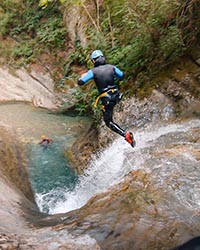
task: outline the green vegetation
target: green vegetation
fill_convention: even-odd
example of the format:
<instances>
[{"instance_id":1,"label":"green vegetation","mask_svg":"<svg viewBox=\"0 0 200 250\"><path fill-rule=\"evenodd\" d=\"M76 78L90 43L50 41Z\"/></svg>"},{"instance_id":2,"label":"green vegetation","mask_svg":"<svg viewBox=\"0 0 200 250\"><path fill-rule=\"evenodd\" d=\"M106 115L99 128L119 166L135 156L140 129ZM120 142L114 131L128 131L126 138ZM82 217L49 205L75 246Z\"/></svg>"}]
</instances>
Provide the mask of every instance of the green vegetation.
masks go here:
<instances>
[{"instance_id":1,"label":"green vegetation","mask_svg":"<svg viewBox=\"0 0 200 250\"><path fill-rule=\"evenodd\" d=\"M138 1L134 0L128 1L123 0L115 1L105 0L98 6L98 1L94 1L93 12L87 13L85 9L89 5L89 1L77 1L87 16L88 15L88 21L85 32L89 38L87 46L91 52L91 48L101 48L105 53L108 61L118 65L124 70L129 78L135 77L143 71L148 75L155 73L163 66L170 63L186 51L190 47L191 43L195 43L194 39L199 36L200 6L199 1L183 1L173 0L169 1L163 0L146 0ZM190 30L187 30L187 23L190 28ZM84 57L88 59L88 53Z\"/></svg>"},{"instance_id":2,"label":"green vegetation","mask_svg":"<svg viewBox=\"0 0 200 250\"><path fill-rule=\"evenodd\" d=\"M65 45L66 43L66 29L63 22L63 16L57 4L47 9L43 10L38 6L38 2L33 0L3 0L0 4L0 33L1 45L0 47L1 57L4 63L17 67L23 66L25 67L32 63L36 63L46 68L55 80L56 73L65 63L63 59L58 57L58 53L66 49ZM56 65L59 59L58 66ZM52 71L55 67L57 69Z\"/></svg>"},{"instance_id":3,"label":"green vegetation","mask_svg":"<svg viewBox=\"0 0 200 250\"><path fill-rule=\"evenodd\" d=\"M122 89L129 95L134 94L139 87L141 93L146 92L149 87L149 83L152 77L163 68L175 61L182 55L189 53L192 47L200 41L200 4L199 0L132 0L128 1L122 0L115 1L109 0L100 1L96 0L91 1L87 0L4 0L0 5L0 32L1 40L5 42L0 45L1 56L5 58L7 63L21 65L26 65L30 63L34 63L42 64L51 73L57 88L64 88L65 82L60 80L61 76L65 74L70 78L77 79L78 75L74 68L87 68L91 66L89 57L92 50L98 48L104 52L108 62L118 65L126 73L126 79L120 83ZM69 37L63 21L65 14L73 8L79 8L80 17L84 17L84 28L82 31L87 39L87 46L83 45L78 33L75 41L70 41L73 46L65 56L58 56L68 50ZM82 112L88 111L88 107L93 103L96 94L94 89L90 83L85 92L77 93L78 110ZM79 17L72 17L78 22ZM134 80L138 84L132 84Z\"/></svg>"},{"instance_id":4,"label":"green vegetation","mask_svg":"<svg viewBox=\"0 0 200 250\"><path fill-rule=\"evenodd\" d=\"M143 0L139 1L135 0L125 1L126 0L113 1L109 0L99 1L92 1L73 0L69 1L65 1L65 8L67 9L73 4L81 9L81 14L87 16L87 21L85 25L85 33L88 39L87 47L80 46L76 46L73 53L70 58L70 65L75 64L87 68L90 61L89 56L93 49L100 48L105 54L108 62L118 65L126 73L126 80L120 83L123 89L127 95L131 95L137 92L144 95L151 91L150 81L153 76L157 74L160 70L174 62L181 56L190 52L191 48L197 44L200 39L200 2L197 0L173 0L169 1L163 0ZM87 100L91 100L90 106L92 102L91 92L85 92L81 101ZM134 80L138 84L133 84Z\"/></svg>"}]
</instances>

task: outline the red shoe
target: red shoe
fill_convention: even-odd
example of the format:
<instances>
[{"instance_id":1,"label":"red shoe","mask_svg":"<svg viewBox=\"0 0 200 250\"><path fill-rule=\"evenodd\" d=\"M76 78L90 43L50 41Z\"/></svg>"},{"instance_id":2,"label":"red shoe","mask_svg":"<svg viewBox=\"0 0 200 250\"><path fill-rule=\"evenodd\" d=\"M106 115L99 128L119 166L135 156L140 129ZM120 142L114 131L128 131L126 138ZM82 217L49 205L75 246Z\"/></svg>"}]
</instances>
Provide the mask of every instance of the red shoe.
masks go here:
<instances>
[{"instance_id":1,"label":"red shoe","mask_svg":"<svg viewBox=\"0 0 200 250\"><path fill-rule=\"evenodd\" d=\"M125 139L130 145L131 143L132 148L133 147L137 144L136 143L133 136L132 132L126 132L125 135Z\"/></svg>"}]
</instances>

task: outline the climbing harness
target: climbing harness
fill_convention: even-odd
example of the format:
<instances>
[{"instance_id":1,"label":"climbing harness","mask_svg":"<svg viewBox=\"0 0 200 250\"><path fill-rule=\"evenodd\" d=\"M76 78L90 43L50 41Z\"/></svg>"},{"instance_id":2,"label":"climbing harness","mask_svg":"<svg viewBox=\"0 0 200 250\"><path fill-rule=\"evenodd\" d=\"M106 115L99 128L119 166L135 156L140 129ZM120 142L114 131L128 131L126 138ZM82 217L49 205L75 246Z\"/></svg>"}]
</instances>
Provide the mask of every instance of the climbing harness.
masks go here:
<instances>
[{"instance_id":1,"label":"climbing harness","mask_svg":"<svg viewBox=\"0 0 200 250\"><path fill-rule=\"evenodd\" d=\"M95 109L97 107L99 100L103 97L109 97L109 93L111 92L112 94L118 91L118 89L116 88L112 88L114 89L109 89L109 90L102 93L96 98L94 105ZM101 109L103 110L102 107ZM102 106L104 106L103 104Z\"/></svg>"}]
</instances>

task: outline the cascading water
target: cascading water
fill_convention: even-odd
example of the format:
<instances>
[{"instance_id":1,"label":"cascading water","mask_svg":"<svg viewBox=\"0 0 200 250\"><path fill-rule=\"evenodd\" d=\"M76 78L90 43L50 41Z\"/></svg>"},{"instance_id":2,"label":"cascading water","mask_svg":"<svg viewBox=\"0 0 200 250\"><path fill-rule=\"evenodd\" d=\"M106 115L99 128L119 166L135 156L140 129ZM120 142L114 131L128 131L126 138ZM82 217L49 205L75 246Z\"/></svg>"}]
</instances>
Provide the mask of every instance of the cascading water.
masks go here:
<instances>
[{"instance_id":1,"label":"cascading water","mask_svg":"<svg viewBox=\"0 0 200 250\"><path fill-rule=\"evenodd\" d=\"M37 203L41 211L51 214L66 212L82 207L93 196L99 193L106 191L114 185L122 181L129 172L139 169L143 169L152 176L152 180L158 189L163 187L185 207L189 209L200 209L200 199L199 192L200 188L199 179L200 175L199 170L199 141L200 119L195 119L169 124L150 123L136 130L135 136L137 143L136 147L132 148L121 136L117 139L106 149L96 155L94 155L90 165L82 176L77 176L70 167L64 155L64 150L72 145L75 140L90 123L83 118L70 117L50 114L44 110L38 109L28 105L17 103L19 104L8 104L0 106L0 119L10 126L15 129L19 136L25 143L27 147L29 162L30 178L35 194ZM43 133L54 139L49 148L45 149L38 144Z\"/></svg>"},{"instance_id":2,"label":"cascading water","mask_svg":"<svg viewBox=\"0 0 200 250\"><path fill-rule=\"evenodd\" d=\"M121 137L114 141L113 144L93 158L90 165L82 176L80 176L73 190L66 187L53 189L49 192L44 194L38 193L36 199L38 204L41 209L46 205L50 214L53 214L67 212L82 207L92 196L105 191L113 185L119 183L130 171L143 168L150 173L152 173L155 183L162 186L165 181L170 177L170 174L187 171L188 165L189 163L193 176L189 178L193 178L200 175L197 168L198 162L189 152L180 152L180 159L176 157L174 160L169 160L167 152L172 153L183 145L194 148L196 144L192 140L195 129L199 130L200 126L200 120L191 120L176 124L170 124L162 126L156 125L149 125L144 128L140 128L135 134L137 145L135 148L131 148ZM195 185L185 179L185 188L176 194L182 199L185 206L200 205L200 198L198 194L200 189L200 184ZM61 196L63 198L56 202L52 202L52 199L46 197L56 197ZM191 186L191 196L193 193L193 197L188 197L188 193L187 189L188 185ZM197 173L194 172L195 168Z\"/></svg>"},{"instance_id":3,"label":"cascading water","mask_svg":"<svg viewBox=\"0 0 200 250\"><path fill-rule=\"evenodd\" d=\"M33 190L36 194L44 194L42 211L49 212L48 207L46 204L58 202L59 200L63 200L63 196L62 192L58 192L59 189L66 188L69 190L73 189L78 181L78 177L70 167L69 164L64 156L64 151L71 146L79 135L89 128L90 124L90 120L87 118L81 117L74 117L49 113L47 110L36 108L29 104L25 103L8 103L0 105L0 121L13 129L27 147L27 151L29 170L30 180ZM45 148L39 144L41 137L44 134L53 140L53 141L50 147ZM47 194L51 191L56 190L55 195L53 194L50 198ZM48 199L45 204L45 199Z\"/></svg>"},{"instance_id":4,"label":"cascading water","mask_svg":"<svg viewBox=\"0 0 200 250\"><path fill-rule=\"evenodd\" d=\"M32 185L33 189L36 194L37 198L39 193L43 201L40 209L45 212L49 212L49 206L52 207L56 203L64 199L63 192L62 193L63 188L67 188L69 191L74 189L78 181L78 177L75 173L70 167L63 153L63 149L65 148L65 140L62 141L60 137L50 145L46 147L39 145L29 145L28 150L29 168L30 178Z\"/></svg>"}]
</instances>

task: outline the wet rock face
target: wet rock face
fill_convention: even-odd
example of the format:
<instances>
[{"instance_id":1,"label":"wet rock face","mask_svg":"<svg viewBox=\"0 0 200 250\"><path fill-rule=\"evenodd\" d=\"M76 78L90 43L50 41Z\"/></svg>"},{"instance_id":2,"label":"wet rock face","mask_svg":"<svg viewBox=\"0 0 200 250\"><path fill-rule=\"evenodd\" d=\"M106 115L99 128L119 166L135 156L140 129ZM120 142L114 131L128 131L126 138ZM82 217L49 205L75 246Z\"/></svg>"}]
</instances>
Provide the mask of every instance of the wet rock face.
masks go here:
<instances>
[{"instance_id":1,"label":"wet rock face","mask_svg":"<svg viewBox=\"0 0 200 250\"><path fill-rule=\"evenodd\" d=\"M21 246L30 246L34 249L50 249L53 245L55 249L116 250L130 249L133 250L168 250L200 233L199 216L199 211L187 206L183 202L184 198L181 193L183 189L183 185L190 191L190 185L198 183L198 177L194 174L194 170L198 168L199 153L198 149L199 137L199 128L193 129L191 126L191 131L184 133L180 133L161 136L157 139L160 146L156 148L153 146L142 151L144 162L140 165L140 169L131 171L120 184L116 185L105 192L90 199L86 205L80 209L65 214L40 217L37 221L35 216L31 222L31 227L40 225L41 229L35 229L33 236L26 237L26 241L21 242L22 238L19 239ZM89 235L95 242L89 243L81 239L81 243L70 242L67 236L69 232L76 241L82 235ZM181 165L186 159L188 161L185 168L175 169L175 164ZM190 157L182 160L180 158L184 152L191 153ZM132 151L127 151L126 154L129 159L134 156ZM15 238L20 237L16 234L11 244L15 244ZM195 142L196 147L190 147ZM173 168L169 163L174 163ZM185 143L181 143L183 138ZM196 176L195 182L192 182ZM36 238L40 239L39 243Z\"/></svg>"},{"instance_id":2,"label":"wet rock face","mask_svg":"<svg viewBox=\"0 0 200 250\"><path fill-rule=\"evenodd\" d=\"M0 234L0 245L1 249L3 249L8 250L6 249L13 250L17 249L26 250L34 250L38 249L42 250L46 250L46 248L45 247L41 248L42 247L28 245L27 241L26 239L15 234Z\"/></svg>"},{"instance_id":3,"label":"wet rock face","mask_svg":"<svg viewBox=\"0 0 200 250\"><path fill-rule=\"evenodd\" d=\"M85 133L78 139L78 143L76 142L70 149L65 152L66 156L66 157L71 163L71 164L76 171L77 173L82 174L84 170L85 170L88 163L91 158L92 154L95 153L99 146L98 145L98 129L94 127L96 126L93 124L92 124L89 130ZM80 163L79 159L80 161L81 159L81 165Z\"/></svg>"},{"instance_id":4,"label":"wet rock face","mask_svg":"<svg viewBox=\"0 0 200 250\"><path fill-rule=\"evenodd\" d=\"M107 194L101 195L98 200L93 200L96 204L96 211L94 207L92 216L87 215L87 222L91 220L91 228L99 221L98 225L101 229L91 229L91 235L100 235L96 237L102 249L150 249L155 250L166 249L170 249L178 243L183 242L193 237L200 234L199 227L199 221L197 218L199 214L198 197L192 199L194 190L191 186L197 185L199 173L198 169L200 153L198 149L199 145L199 128L187 132L173 133L159 137L157 143L160 147L153 146L145 149L140 152L143 159L143 164L138 167L144 170L132 171L122 184ZM127 155L128 159L140 157L136 153ZM194 141L195 145L191 146Z\"/></svg>"},{"instance_id":5,"label":"wet rock face","mask_svg":"<svg viewBox=\"0 0 200 250\"><path fill-rule=\"evenodd\" d=\"M1 124L0 135L0 213L0 249L10 250L14 250L18 249L23 250L55 250L59 249L78 250L78 249L85 250L100 250L100 249L95 240L91 239L90 237L82 236L71 237L68 232L63 229L62 233L59 233L52 225L47 223L46 220L47 215L40 213L35 203L33 193L29 181L26 169L26 163L24 155L24 147L10 128L6 127ZM55 221L58 226L61 222L60 216L58 220Z\"/></svg>"},{"instance_id":6,"label":"wet rock face","mask_svg":"<svg viewBox=\"0 0 200 250\"><path fill-rule=\"evenodd\" d=\"M121 127L126 130L132 130L133 132L138 130L138 128L145 127L148 123L161 121L166 123L171 120L174 120L178 117L182 119L193 117L200 117L200 90L198 78L200 74L200 67L195 63L185 58L183 61L171 67L167 72L162 72L161 76L159 76L150 84L157 86L152 92L152 94L142 100L139 100L134 97L127 99L124 98L115 108L114 113L114 121ZM110 130L105 124L102 119L97 130L94 126L76 142L67 154L67 155L75 169L80 173L87 167L89 162L90 162L92 153L105 148L113 142L118 136L118 135Z\"/></svg>"},{"instance_id":7,"label":"wet rock face","mask_svg":"<svg viewBox=\"0 0 200 250\"><path fill-rule=\"evenodd\" d=\"M24 148L22 144L17 138L15 134L11 129L4 126L0 124L0 148L1 146L0 153L0 171L27 197L30 201L34 202L34 198L32 190L29 181L26 167L26 163L24 151Z\"/></svg>"},{"instance_id":8,"label":"wet rock face","mask_svg":"<svg viewBox=\"0 0 200 250\"><path fill-rule=\"evenodd\" d=\"M164 121L168 122L170 120L176 119L177 117L181 118L200 117L200 89L199 84L200 66L196 63L187 58L185 58L175 65L171 66L167 71L161 72L161 75L151 81L151 85L156 86L152 92L152 94L141 100L135 99L137 98L124 99L115 107L114 116L114 121L122 127L123 129L128 130L132 129L133 132L139 128L142 127L151 122ZM96 147L99 149L104 148L108 145L118 136L105 126L103 119L99 125L99 133Z\"/></svg>"},{"instance_id":9,"label":"wet rock face","mask_svg":"<svg viewBox=\"0 0 200 250\"><path fill-rule=\"evenodd\" d=\"M152 155L145 160L153 170L151 174L147 170L147 166L140 165L140 169L131 171L122 182L104 193L93 197L83 208L66 214L50 216L40 215L31 201L33 197L24 168L25 164L23 154L23 148L12 133L6 129L0 131L0 167L2 175L0 182L0 234L0 248L5 249L26 249L49 250L53 249L110 250L167 250L196 236L200 235L199 210L188 207L182 202L183 193L179 191L184 184L189 194L191 184L198 184L198 175L192 175L200 160L199 148L189 146L194 142L199 146L199 129L193 130L193 135L171 134L171 137L160 137L160 144L166 146L164 143L172 145L156 151L154 146L142 151L142 157ZM150 97L140 101L134 98L122 101L116 108L115 120L124 128L140 129L149 123L161 120L165 122L175 119L178 115L182 118L191 117L199 117L199 97L188 88L192 77L184 73L178 81L167 77L160 88L154 91ZM103 148L117 137L102 123L100 135L90 136L85 135L85 139L73 146L77 150L75 160L84 166L96 146ZM190 154L195 165L191 164L191 159L187 159L184 171L176 170L171 166L184 164L181 155L186 152ZM187 137L187 143L179 143L175 139L183 136ZM161 172L160 163L167 161L165 172ZM177 249L183 247L196 247L193 241L186 245L181 246ZM160 179L156 173L162 173L164 179ZM88 240L79 236L90 235ZM195 72L195 78L198 82L198 72ZM184 181L196 179L194 183ZM198 205L193 199L193 206ZM88 153L80 155L79 151ZM28 208L23 210L26 202ZM183 80L181 88L178 84ZM92 144L88 138L93 138ZM24 193L29 199L24 199ZM72 237L67 236L70 231ZM132 153L126 156L132 157Z\"/></svg>"},{"instance_id":10,"label":"wet rock face","mask_svg":"<svg viewBox=\"0 0 200 250\"><path fill-rule=\"evenodd\" d=\"M53 109L57 109L57 106L60 105L60 101L58 97L54 92L54 84L51 78L43 72L42 72L37 69L37 71L33 70L32 72L28 73L26 70L22 69L10 71L7 69L0 68L0 86L1 90L0 95L0 102L15 101L26 101L32 103L37 107L42 107L53 110Z\"/></svg>"},{"instance_id":11,"label":"wet rock face","mask_svg":"<svg viewBox=\"0 0 200 250\"><path fill-rule=\"evenodd\" d=\"M67 217L63 224L73 233L87 233L96 239L101 248L107 250L120 250L124 249L129 250L168 250L196 236L200 235L200 227L198 218L199 214L199 208L197 202L199 198L190 199L193 195L192 186L198 183L199 173L195 172L198 168L200 156L199 147L199 129L195 128L188 133L170 133L169 136L164 136L159 138L159 143L162 147L157 149L153 146L145 150L141 151L140 157L144 158L149 156L145 166L139 166L144 170L132 171L123 183L105 193L91 199L84 208L80 208L77 218L73 212ZM166 124L177 119L182 120L193 118L198 119L200 115L199 87L198 76L200 72L200 67L190 62L187 62L185 68L182 64L178 69L176 68L168 75L162 78L162 84L156 89L152 93L149 97L139 101L134 98L122 101L116 108L114 118L117 123L126 129L138 130L151 123L158 124L159 121ZM100 126L100 132L97 145L101 148L113 141L117 136L105 126L103 122ZM197 246L194 240L187 244L173 249L190 249L194 250ZM179 166L178 170L173 166ZM188 197L190 205L187 204ZM80 162L81 158L76 158Z\"/></svg>"}]
</instances>

